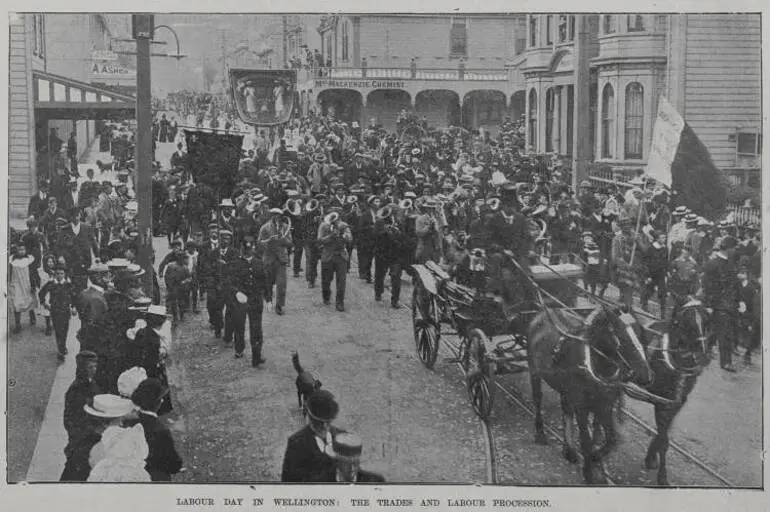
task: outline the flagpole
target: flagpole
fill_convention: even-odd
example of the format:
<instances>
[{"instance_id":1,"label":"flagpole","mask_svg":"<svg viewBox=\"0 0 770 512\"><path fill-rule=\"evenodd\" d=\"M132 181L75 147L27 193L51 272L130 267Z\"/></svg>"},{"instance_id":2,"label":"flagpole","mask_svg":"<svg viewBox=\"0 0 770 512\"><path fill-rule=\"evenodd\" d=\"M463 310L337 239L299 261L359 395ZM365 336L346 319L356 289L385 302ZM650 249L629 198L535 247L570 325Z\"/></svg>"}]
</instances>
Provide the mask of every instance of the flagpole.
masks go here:
<instances>
[{"instance_id":1,"label":"flagpole","mask_svg":"<svg viewBox=\"0 0 770 512\"><path fill-rule=\"evenodd\" d=\"M647 181L647 176L645 175L643 179L642 197L640 201L639 210L637 217L636 227L635 232L635 236L638 236L639 232L642 215L642 213L644 206L644 192L646 191ZM638 243L635 239L633 244L632 249L629 265L633 265L635 254L636 248Z\"/></svg>"}]
</instances>

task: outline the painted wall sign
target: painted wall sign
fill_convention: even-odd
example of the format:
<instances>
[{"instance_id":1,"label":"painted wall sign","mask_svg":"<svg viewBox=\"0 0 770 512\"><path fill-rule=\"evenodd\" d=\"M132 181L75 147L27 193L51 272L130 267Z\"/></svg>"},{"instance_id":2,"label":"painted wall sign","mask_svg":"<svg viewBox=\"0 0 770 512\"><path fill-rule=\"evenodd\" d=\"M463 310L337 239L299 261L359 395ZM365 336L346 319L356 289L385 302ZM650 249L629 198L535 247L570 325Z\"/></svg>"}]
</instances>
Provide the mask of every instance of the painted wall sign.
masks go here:
<instances>
[{"instance_id":1,"label":"painted wall sign","mask_svg":"<svg viewBox=\"0 0 770 512\"><path fill-rule=\"evenodd\" d=\"M402 89L406 87L406 82L395 80L371 80L349 79L318 79L314 81L314 88L335 88L358 89Z\"/></svg>"}]
</instances>

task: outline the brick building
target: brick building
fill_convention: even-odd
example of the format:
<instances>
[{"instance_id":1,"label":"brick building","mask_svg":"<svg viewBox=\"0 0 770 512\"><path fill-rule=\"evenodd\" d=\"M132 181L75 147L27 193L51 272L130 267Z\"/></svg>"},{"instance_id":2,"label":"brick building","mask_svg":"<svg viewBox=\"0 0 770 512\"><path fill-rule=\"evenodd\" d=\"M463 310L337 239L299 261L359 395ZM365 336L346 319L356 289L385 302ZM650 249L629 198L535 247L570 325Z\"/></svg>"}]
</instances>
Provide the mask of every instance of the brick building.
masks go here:
<instances>
[{"instance_id":1,"label":"brick building","mask_svg":"<svg viewBox=\"0 0 770 512\"><path fill-rule=\"evenodd\" d=\"M100 120L111 118L134 118L135 102L133 97L114 88L121 83L111 79L109 73L93 74L94 61L102 62L104 57L116 60L108 69L124 71L132 65L123 57L108 56L111 40L117 37L127 37L130 19L129 15L77 14L49 14L20 13L10 16L9 83L9 214L17 218L25 216L28 200L37 191L38 179L52 168L52 156L48 149L52 144L51 129L55 129L65 148L68 139L73 130L77 135L78 157L85 152L100 130ZM104 83L95 85L96 80Z\"/></svg>"}]
</instances>

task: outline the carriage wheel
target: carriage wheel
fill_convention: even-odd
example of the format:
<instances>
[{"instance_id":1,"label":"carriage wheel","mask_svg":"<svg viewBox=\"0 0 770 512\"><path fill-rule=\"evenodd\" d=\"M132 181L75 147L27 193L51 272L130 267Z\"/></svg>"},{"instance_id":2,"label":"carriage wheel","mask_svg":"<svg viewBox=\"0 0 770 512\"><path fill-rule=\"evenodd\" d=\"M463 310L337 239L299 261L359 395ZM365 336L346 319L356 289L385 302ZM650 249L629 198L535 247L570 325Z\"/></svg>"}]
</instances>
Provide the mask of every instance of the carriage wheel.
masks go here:
<instances>
[{"instance_id":1,"label":"carriage wheel","mask_svg":"<svg viewBox=\"0 0 770 512\"><path fill-rule=\"evenodd\" d=\"M493 406L493 396L491 386L491 377L486 355L486 345L487 337L481 329L472 329L461 345L466 345L461 354L461 361L466 372L467 388L472 407L478 416L482 419L487 419L491 413Z\"/></svg>"},{"instance_id":2,"label":"carriage wheel","mask_svg":"<svg viewBox=\"0 0 770 512\"><path fill-rule=\"evenodd\" d=\"M428 368L432 368L437 358L438 352L440 333L436 322L431 314L431 306L435 307L435 301L428 297L427 293L423 287L419 285L415 287L413 294L412 310L414 337L418 356L424 365Z\"/></svg>"}]
</instances>

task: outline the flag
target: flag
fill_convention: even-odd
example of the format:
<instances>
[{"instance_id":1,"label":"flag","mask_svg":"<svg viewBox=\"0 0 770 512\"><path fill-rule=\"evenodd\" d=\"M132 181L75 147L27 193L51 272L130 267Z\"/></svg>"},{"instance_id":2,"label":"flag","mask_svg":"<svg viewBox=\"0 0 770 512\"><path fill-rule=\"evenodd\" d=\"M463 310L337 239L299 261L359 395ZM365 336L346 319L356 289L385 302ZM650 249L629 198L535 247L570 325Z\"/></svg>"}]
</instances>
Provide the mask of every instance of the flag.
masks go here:
<instances>
[{"instance_id":1,"label":"flag","mask_svg":"<svg viewBox=\"0 0 770 512\"><path fill-rule=\"evenodd\" d=\"M668 101L662 96L659 103L658 115L654 126L646 174L672 190L674 206L687 206L693 211L705 217L713 218L723 213L726 207L727 191L727 180L720 170L715 166L707 149L689 125Z\"/></svg>"}]
</instances>

